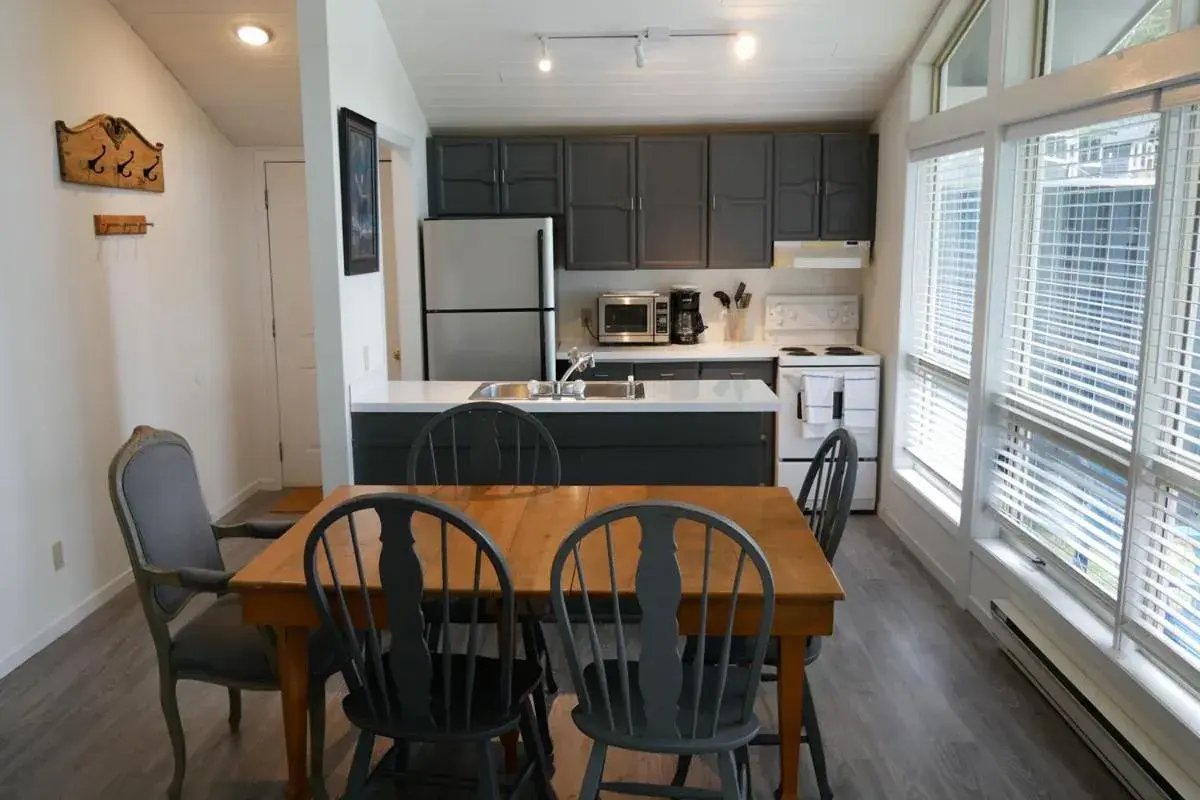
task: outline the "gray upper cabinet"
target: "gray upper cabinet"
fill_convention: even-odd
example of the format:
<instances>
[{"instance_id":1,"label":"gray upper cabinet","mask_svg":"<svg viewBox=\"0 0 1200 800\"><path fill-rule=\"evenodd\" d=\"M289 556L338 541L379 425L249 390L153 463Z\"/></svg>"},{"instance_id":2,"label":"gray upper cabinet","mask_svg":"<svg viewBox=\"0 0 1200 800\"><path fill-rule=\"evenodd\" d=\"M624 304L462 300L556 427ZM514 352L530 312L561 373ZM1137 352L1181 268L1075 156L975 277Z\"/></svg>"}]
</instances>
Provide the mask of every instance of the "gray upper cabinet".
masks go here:
<instances>
[{"instance_id":1,"label":"gray upper cabinet","mask_svg":"<svg viewBox=\"0 0 1200 800\"><path fill-rule=\"evenodd\" d=\"M566 208L567 242L566 265L568 269L634 269L637 264L637 247L635 205L637 175L636 139L632 136L570 138L566 142Z\"/></svg>"},{"instance_id":2,"label":"gray upper cabinet","mask_svg":"<svg viewBox=\"0 0 1200 800\"><path fill-rule=\"evenodd\" d=\"M710 201L708 265L712 267L770 267L772 262L773 162L774 137L770 134L722 134L711 136L709 142L709 185Z\"/></svg>"},{"instance_id":3,"label":"gray upper cabinet","mask_svg":"<svg viewBox=\"0 0 1200 800\"><path fill-rule=\"evenodd\" d=\"M431 216L474 216L495 215L500 213L499 169L499 141L493 138L455 137L434 137L430 142L428 150L430 209Z\"/></svg>"},{"instance_id":4,"label":"gray upper cabinet","mask_svg":"<svg viewBox=\"0 0 1200 800\"><path fill-rule=\"evenodd\" d=\"M706 267L708 262L708 136L685 135L681 136L638 136L638 266L646 268L671 268Z\"/></svg>"},{"instance_id":5,"label":"gray upper cabinet","mask_svg":"<svg viewBox=\"0 0 1200 800\"><path fill-rule=\"evenodd\" d=\"M554 137L521 137L500 139L501 212L505 214L535 216L555 216L563 213L563 139Z\"/></svg>"},{"instance_id":6,"label":"gray upper cabinet","mask_svg":"<svg viewBox=\"0 0 1200 800\"><path fill-rule=\"evenodd\" d=\"M774 239L785 241L817 240L821 238L821 208L820 195L822 172L822 136L818 134L779 134L774 137L775 153L775 222Z\"/></svg>"},{"instance_id":7,"label":"gray upper cabinet","mask_svg":"<svg viewBox=\"0 0 1200 800\"><path fill-rule=\"evenodd\" d=\"M868 134L826 134L822 136L823 156L823 185L821 238L829 240L871 240L874 234L874 213L876 162L876 139Z\"/></svg>"}]
</instances>

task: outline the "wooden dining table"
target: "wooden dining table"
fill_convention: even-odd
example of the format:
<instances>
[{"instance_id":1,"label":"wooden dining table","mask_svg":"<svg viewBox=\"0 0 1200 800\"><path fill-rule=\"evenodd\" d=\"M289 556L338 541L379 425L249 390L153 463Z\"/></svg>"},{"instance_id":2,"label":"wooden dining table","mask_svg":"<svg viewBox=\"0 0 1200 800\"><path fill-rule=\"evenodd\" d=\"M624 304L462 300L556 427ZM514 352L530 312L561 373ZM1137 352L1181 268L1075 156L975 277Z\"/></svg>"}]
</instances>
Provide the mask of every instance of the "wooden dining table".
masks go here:
<instances>
[{"instance_id":1,"label":"wooden dining table","mask_svg":"<svg viewBox=\"0 0 1200 800\"><path fill-rule=\"evenodd\" d=\"M771 632L779 639L778 694L782 797L788 800L798 799L802 725L802 700L807 636L832 634L835 602L844 598L844 592L792 496L782 487L689 486L425 487L355 485L340 487L235 575L230 587L242 597L245 622L276 629L288 774L285 797L291 800L311 798L307 765L308 644L310 632L320 627L316 609L307 591L302 554L312 528L329 510L348 498L381 491L398 491L430 495L462 512L488 533L509 565L516 598L535 606L549 602L551 565L560 540L587 517L616 504L643 501L676 501L697 505L733 520L752 536L764 551L774 579L775 606ZM684 595L679 611L680 634L699 634L698 593L687 590L687 564L703 563L704 536L677 535L677 557L685 573ZM378 576L379 529L360 526L359 535L375 621L386 625L386 612ZM756 634L761 614L761 586L744 586L733 625L739 634ZM616 546L618 593L633 598L638 546L633 540ZM583 549L584 573L603 574L609 570L605 548ZM440 554L421 552L428 574L440 574ZM462 569L463 587L451 586L451 592L472 590L473 571ZM335 558L353 559L349 546ZM713 550L714 570L722 552ZM453 585L457 571L448 572Z\"/></svg>"}]
</instances>

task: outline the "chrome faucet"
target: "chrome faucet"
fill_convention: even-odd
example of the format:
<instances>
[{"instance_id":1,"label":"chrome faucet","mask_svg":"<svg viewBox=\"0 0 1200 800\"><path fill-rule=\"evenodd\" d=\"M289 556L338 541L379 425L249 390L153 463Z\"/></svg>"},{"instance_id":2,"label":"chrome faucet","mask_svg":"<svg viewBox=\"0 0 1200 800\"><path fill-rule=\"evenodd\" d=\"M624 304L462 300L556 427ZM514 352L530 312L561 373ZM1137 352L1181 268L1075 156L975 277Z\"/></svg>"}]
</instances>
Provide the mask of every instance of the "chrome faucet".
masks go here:
<instances>
[{"instance_id":1,"label":"chrome faucet","mask_svg":"<svg viewBox=\"0 0 1200 800\"><path fill-rule=\"evenodd\" d=\"M595 365L595 355L591 352L583 353L577 348L571 348L568 352L568 359L570 362L570 367L556 385L556 393L561 395L563 387L577 372L594 367Z\"/></svg>"}]
</instances>

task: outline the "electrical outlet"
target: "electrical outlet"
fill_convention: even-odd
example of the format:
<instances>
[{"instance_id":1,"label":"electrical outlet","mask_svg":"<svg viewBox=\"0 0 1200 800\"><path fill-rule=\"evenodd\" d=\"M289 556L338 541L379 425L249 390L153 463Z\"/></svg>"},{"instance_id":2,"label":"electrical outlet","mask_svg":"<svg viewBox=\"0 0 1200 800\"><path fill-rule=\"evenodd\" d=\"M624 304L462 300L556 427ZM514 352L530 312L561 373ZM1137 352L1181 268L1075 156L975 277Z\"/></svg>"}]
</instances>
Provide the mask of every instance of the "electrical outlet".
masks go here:
<instances>
[{"instance_id":1,"label":"electrical outlet","mask_svg":"<svg viewBox=\"0 0 1200 800\"><path fill-rule=\"evenodd\" d=\"M65 565L63 546L62 541L56 541L52 543L52 559L55 572L61 570Z\"/></svg>"},{"instance_id":2,"label":"electrical outlet","mask_svg":"<svg viewBox=\"0 0 1200 800\"><path fill-rule=\"evenodd\" d=\"M580 312L580 316L582 324L585 328L591 328L593 319L593 309L590 307L583 307Z\"/></svg>"}]
</instances>

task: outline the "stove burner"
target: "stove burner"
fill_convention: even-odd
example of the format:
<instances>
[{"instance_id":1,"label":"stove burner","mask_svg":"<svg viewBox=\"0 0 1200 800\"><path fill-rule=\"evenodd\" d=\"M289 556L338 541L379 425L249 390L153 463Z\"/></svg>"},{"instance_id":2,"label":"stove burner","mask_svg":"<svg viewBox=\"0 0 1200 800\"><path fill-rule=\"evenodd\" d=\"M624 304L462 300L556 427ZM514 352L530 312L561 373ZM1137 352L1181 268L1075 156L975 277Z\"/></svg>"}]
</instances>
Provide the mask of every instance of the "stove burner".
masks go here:
<instances>
[{"instance_id":1,"label":"stove burner","mask_svg":"<svg viewBox=\"0 0 1200 800\"><path fill-rule=\"evenodd\" d=\"M860 355L863 353L856 348L847 346L833 346L825 348L825 355Z\"/></svg>"},{"instance_id":2,"label":"stove burner","mask_svg":"<svg viewBox=\"0 0 1200 800\"><path fill-rule=\"evenodd\" d=\"M804 347L782 347L782 352L788 355L811 356L817 355L811 350Z\"/></svg>"}]
</instances>

